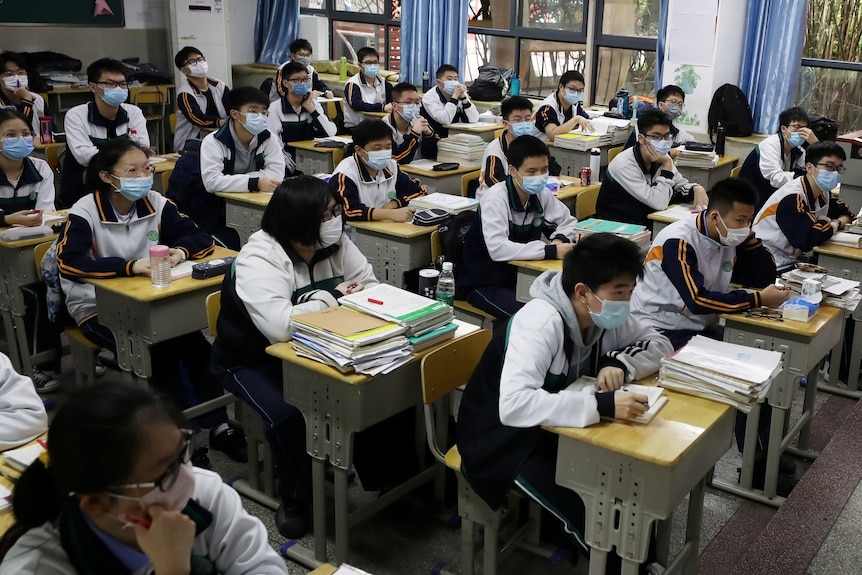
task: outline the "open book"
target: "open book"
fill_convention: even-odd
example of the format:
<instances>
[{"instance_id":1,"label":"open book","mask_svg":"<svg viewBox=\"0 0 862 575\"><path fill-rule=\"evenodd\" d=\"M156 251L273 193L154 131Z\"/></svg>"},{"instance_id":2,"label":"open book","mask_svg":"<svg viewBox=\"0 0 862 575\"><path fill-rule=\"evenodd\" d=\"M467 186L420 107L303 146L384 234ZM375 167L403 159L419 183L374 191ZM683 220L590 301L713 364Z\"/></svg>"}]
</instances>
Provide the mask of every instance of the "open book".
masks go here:
<instances>
[{"instance_id":1,"label":"open book","mask_svg":"<svg viewBox=\"0 0 862 575\"><path fill-rule=\"evenodd\" d=\"M631 392L646 395L648 399L648 410L636 418L626 421L633 421L646 424L650 423L655 416L663 407L669 399L663 395L664 389L656 386L647 386L636 384L625 384L616 392ZM586 388L595 387L596 378L588 376L582 376L568 386L568 390L578 391Z\"/></svg>"},{"instance_id":2,"label":"open book","mask_svg":"<svg viewBox=\"0 0 862 575\"><path fill-rule=\"evenodd\" d=\"M37 443L33 443L28 445L3 452L4 462L11 467L22 472L33 463L44 450L43 446Z\"/></svg>"}]
</instances>

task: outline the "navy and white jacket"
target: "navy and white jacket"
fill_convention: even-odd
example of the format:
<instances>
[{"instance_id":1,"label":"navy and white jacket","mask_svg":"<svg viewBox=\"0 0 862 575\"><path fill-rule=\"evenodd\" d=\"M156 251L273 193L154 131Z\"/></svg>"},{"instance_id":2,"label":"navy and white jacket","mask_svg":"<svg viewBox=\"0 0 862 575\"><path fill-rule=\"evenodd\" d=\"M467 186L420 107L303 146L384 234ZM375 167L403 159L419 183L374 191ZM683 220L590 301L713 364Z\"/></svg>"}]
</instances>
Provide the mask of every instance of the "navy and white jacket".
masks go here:
<instances>
[{"instance_id":1,"label":"navy and white jacket","mask_svg":"<svg viewBox=\"0 0 862 575\"><path fill-rule=\"evenodd\" d=\"M202 141L200 153L201 173L205 188L209 193L257 191L260 177L266 177L281 182L285 175L285 161L280 142L267 130L253 137L247 150L238 140L233 129L233 119L229 121L215 132L207 135Z\"/></svg>"},{"instance_id":2,"label":"navy and white jacket","mask_svg":"<svg viewBox=\"0 0 862 575\"><path fill-rule=\"evenodd\" d=\"M470 100L468 95L464 93L465 101L461 101L447 98L438 86L424 94L422 98L421 113L428 121L433 130L443 138L448 137L448 129L444 125L459 123L475 123L479 121L479 112Z\"/></svg>"},{"instance_id":3,"label":"navy and white jacket","mask_svg":"<svg viewBox=\"0 0 862 575\"><path fill-rule=\"evenodd\" d=\"M411 199L425 195L425 187L416 179L411 178L399 169L395 159L390 160L389 166L379 171L373 177L357 153L342 160L335 169L330 183L335 185L342 200L346 219L350 220L371 221L374 209L380 208L393 199L399 207L406 207Z\"/></svg>"},{"instance_id":4,"label":"navy and white jacket","mask_svg":"<svg viewBox=\"0 0 862 575\"><path fill-rule=\"evenodd\" d=\"M54 211L55 189L54 184L54 173L46 161L28 156L23 161L23 170L17 181L13 184L4 172L0 169L0 210L3 216L20 211L37 209L46 212Z\"/></svg>"},{"instance_id":5,"label":"navy and white jacket","mask_svg":"<svg viewBox=\"0 0 862 575\"><path fill-rule=\"evenodd\" d=\"M344 87L345 102L346 106L344 107L345 127L354 127L366 118L361 112L382 112L386 103L391 102L392 85L379 77L375 77L373 84L369 84L364 74L360 72L348 79Z\"/></svg>"},{"instance_id":6,"label":"navy and white jacket","mask_svg":"<svg viewBox=\"0 0 862 575\"><path fill-rule=\"evenodd\" d=\"M794 179L805 174L805 150L807 143L791 149L789 154L785 154L784 149L785 140L780 132L767 137L751 151L744 161L738 176L750 182L758 189L759 198L757 209L760 209L774 192Z\"/></svg>"},{"instance_id":7,"label":"navy and white jacket","mask_svg":"<svg viewBox=\"0 0 862 575\"><path fill-rule=\"evenodd\" d=\"M290 144L291 142L304 141L336 135L337 127L327 116L318 102L313 100L313 112L309 113L301 104L298 108L294 108L285 95L269 105L268 131L281 140L284 146L285 162L289 172L295 171L295 150Z\"/></svg>"},{"instance_id":8,"label":"navy and white jacket","mask_svg":"<svg viewBox=\"0 0 862 575\"><path fill-rule=\"evenodd\" d=\"M287 60L278 67L276 74L271 87L269 96L272 103L287 94L283 84L283 70L286 64L290 63L293 60ZM311 77L312 81L312 90L323 92L329 91L329 87L320 79L313 66L309 63L306 67L308 73Z\"/></svg>"},{"instance_id":9,"label":"navy and white jacket","mask_svg":"<svg viewBox=\"0 0 862 575\"><path fill-rule=\"evenodd\" d=\"M541 103L534 117L535 121L535 125L539 133L536 136L544 142L550 141L550 137L544 132L548 125L561 125L570 120L575 113L584 118L589 119L589 116L583 108L581 102L575 106L571 106L566 110L563 105L558 96L558 92L557 91L546 97Z\"/></svg>"},{"instance_id":10,"label":"navy and white jacket","mask_svg":"<svg viewBox=\"0 0 862 575\"><path fill-rule=\"evenodd\" d=\"M46 102L38 93L33 92L29 92L30 100L23 99L18 103L9 98L0 89L0 108L7 108L12 107L24 115L31 128L32 133L36 138L41 136L40 116L49 114Z\"/></svg>"},{"instance_id":11,"label":"navy and white jacket","mask_svg":"<svg viewBox=\"0 0 862 575\"><path fill-rule=\"evenodd\" d=\"M207 78L208 89L203 92L187 80L181 85L177 93L177 120L173 148L176 152L183 150L186 140L191 138L200 139L200 128L215 130L219 127L219 120L228 116L226 101L230 90L224 82L213 78ZM215 108L214 113L207 113L210 106L209 100L211 100Z\"/></svg>"},{"instance_id":12,"label":"navy and white jacket","mask_svg":"<svg viewBox=\"0 0 862 575\"><path fill-rule=\"evenodd\" d=\"M436 159L440 135L435 132L430 136L419 134L410 129L406 133L402 133L398 130L394 111L381 120L391 128L393 138L392 155L398 164L408 164L414 160L421 159Z\"/></svg>"}]
</instances>

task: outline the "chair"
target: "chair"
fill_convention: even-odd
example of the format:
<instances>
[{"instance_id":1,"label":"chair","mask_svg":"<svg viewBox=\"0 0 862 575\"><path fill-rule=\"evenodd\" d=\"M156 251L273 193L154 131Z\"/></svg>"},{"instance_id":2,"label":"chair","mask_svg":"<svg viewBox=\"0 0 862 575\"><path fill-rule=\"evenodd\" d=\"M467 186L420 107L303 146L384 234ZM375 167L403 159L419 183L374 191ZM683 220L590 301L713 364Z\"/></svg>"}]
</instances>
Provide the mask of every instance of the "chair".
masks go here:
<instances>
[{"instance_id":1,"label":"chair","mask_svg":"<svg viewBox=\"0 0 862 575\"><path fill-rule=\"evenodd\" d=\"M169 186L169 180L173 170L168 170L161 173L162 190L162 194L166 196L168 192Z\"/></svg>"},{"instance_id":2,"label":"chair","mask_svg":"<svg viewBox=\"0 0 862 575\"><path fill-rule=\"evenodd\" d=\"M170 132L172 136L176 133L177 117L177 113L175 112L169 115L169 126ZM174 150L175 152L179 152L179 150Z\"/></svg>"},{"instance_id":3,"label":"chair","mask_svg":"<svg viewBox=\"0 0 862 575\"><path fill-rule=\"evenodd\" d=\"M461 196L466 197L475 198L479 185L479 180L481 171L477 170L477 171L467 173L461 176Z\"/></svg>"},{"instance_id":4,"label":"chair","mask_svg":"<svg viewBox=\"0 0 862 575\"><path fill-rule=\"evenodd\" d=\"M501 128L497 130L495 130L494 135L494 140L499 139L502 134L505 133L506 129L507 128Z\"/></svg>"},{"instance_id":5,"label":"chair","mask_svg":"<svg viewBox=\"0 0 862 575\"><path fill-rule=\"evenodd\" d=\"M736 166L738 167L734 167L731 171L731 177L739 177L739 175L741 171L742 166Z\"/></svg>"},{"instance_id":6,"label":"chair","mask_svg":"<svg viewBox=\"0 0 862 575\"><path fill-rule=\"evenodd\" d=\"M169 95L167 86L142 86L130 88L130 97L132 104L139 107L146 106L152 110L149 113L145 111L144 116L147 124L154 122L156 126L158 151L161 152L165 149L164 126L164 122Z\"/></svg>"},{"instance_id":7,"label":"chair","mask_svg":"<svg viewBox=\"0 0 862 575\"><path fill-rule=\"evenodd\" d=\"M472 324L482 327L485 320L492 322L496 321L496 317L474 306L465 300L454 300L453 307L457 318ZM432 261L435 263L442 254L442 248L440 238L439 231L435 230L430 235Z\"/></svg>"},{"instance_id":8,"label":"chair","mask_svg":"<svg viewBox=\"0 0 862 575\"><path fill-rule=\"evenodd\" d=\"M618 154L624 150L624 146L617 146L612 148L608 149L608 163L610 163Z\"/></svg>"},{"instance_id":9,"label":"chair","mask_svg":"<svg viewBox=\"0 0 862 575\"><path fill-rule=\"evenodd\" d=\"M575 199L575 217L580 221L595 215L597 200L600 189L599 187L593 187L577 195Z\"/></svg>"}]
</instances>

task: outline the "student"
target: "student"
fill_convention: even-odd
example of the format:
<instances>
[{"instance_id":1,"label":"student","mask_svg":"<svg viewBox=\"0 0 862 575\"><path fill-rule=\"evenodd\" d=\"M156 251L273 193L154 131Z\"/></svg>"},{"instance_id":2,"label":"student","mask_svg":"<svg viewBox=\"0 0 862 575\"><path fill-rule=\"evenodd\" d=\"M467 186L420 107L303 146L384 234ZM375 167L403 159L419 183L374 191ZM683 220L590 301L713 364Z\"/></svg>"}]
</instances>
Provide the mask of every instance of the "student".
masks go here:
<instances>
[{"instance_id":1,"label":"student","mask_svg":"<svg viewBox=\"0 0 862 575\"><path fill-rule=\"evenodd\" d=\"M0 57L0 97L0 108L13 107L22 114L23 114L34 135L40 136L40 116L47 114L47 107L43 98L38 94L28 89L29 81L27 67L22 56L12 52L1 52Z\"/></svg>"},{"instance_id":2,"label":"student","mask_svg":"<svg viewBox=\"0 0 862 575\"><path fill-rule=\"evenodd\" d=\"M509 175L482 195L478 208L477 225L473 225L467 233L463 249L463 263L456 278L458 289L471 304L499 318L507 319L524 305L515 299L516 267L507 263L513 260L563 259L574 246L576 220L565 205L546 187L548 177L550 153L547 146L538 138L531 136L520 136L512 141L508 149ZM542 239L543 234L551 241L546 244Z\"/></svg>"},{"instance_id":3,"label":"student","mask_svg":"<svg viewBox=\"0 0 862 575\"><path fill-rule=\"evenodd\" d=\"M759 200L756 209L760 209L775 191L806 172L806 147L819 141L813 131L809 128L809 117L806 111L798 107L791 107L779 113L779 131L763 140L747 155L740 172L740 176L755 185L759 194Z\"/></svg>"},{"instance_id":4,"label":"student","mask_svg":"<svg viewBox=\"0 0 862 575\"><path fill-rule=\"evenodd\" d=\"M345 234L340 199L329 184L309 175L287 179L275 192L263 215L261 230L251 236L223 283L217 337L213 347L212 370L226 388L248 403L263 416L268 438L278 459L282 502L276 514L276 524L280 533L287 538L301 538L306 532L312 495L311 462L306 450L304 418L297 408L284 402L282 362L264 351L270 344L291 339L290 319L292 315L316 311L337 306L340 297L379 284L369 263ZM393 419L356 434L354 441L354 462L365 490L375 490L395 485L414 472L412 433L392 428ZM398 423L405 416L396 416Z\"/></svg>"},{"instance_id":5,"label":"student","mask_svg":"<svg viewBox=\"0 0 862 575\"><path fill-rule=\"evenodd\" d=\"M673 85L667 85L659 90L656 95L657 108L666 113L672 122L676 120L681 116L685 103L685 93L679 86ZM671 124L671 131L673 135L672 147L669 153L671 158L675 160L680 148L684 146L687 142L698 141L694 137L682 128L675 124ZM632 147L636 143L637 139L636 135L633 131L625 145L626 148Z\"/></svg>"},{"instance_id":6,"label":"student","mask_svg":"<svg viewBox=\"0 0 862 575\"><path fill-rule=\"evenodd\" d=\"M647 110L637 118L638 145L620 152L608 166L606 175L601 184L596 207L598 218L652 227L648 215L654 211L666 209L672 203L692 203L696 206L706 206L709 199L704 188L698 184L690 184L678 171L668 153L672 144L673 136L671 132L672 123L667 114L659 110Z\"/></svg>"},{"instance_id":7,"label":"student","mask_svg":"<svg viewBox=\"0 0 862 575\"><path fill-rule=\"evenodd\" d=\"M348 79L344 89L345 103L344 115L346 128L353 128L365 119L361 112L390 112L392 108L391 85L378 76L380 69L378 53L371 47L363 47L357 53L357 58L360 65L360 72Z\"/></svg>"},{"instance_id":8,"label":"student","mask_svg":"<svg viewBox=\"0 0 862 575\"><path fill-rule=\"evenodd\" d=\"M283 82L284 68L287 64L292 62L301 64L306 70L311 78L312 85L311 90L324 94L326 98L333 98L334 94L328 87L319 77L311 63L313 54L313 49L311 43L305 39L298 39L290 44L289 49L291 57L289 61L283 63L278 68L269 93L270 100L273 102L286 95L287 91Z\"/></svg>"},{"instance_id":9,"label":"student","mask_svg":"<svg viewBox=\"0 0 862 575\"><path fill-rule=\"evenodd\" d=\"M585 83L583 75L579 72L571 70L564 73L560 78L557 90L542 101L535 117L535 126L539 132L538 137L545 142L554 140L557 135L564 134L577 129L592 132L593 128L588 115L582 106Z\"/></svg>"},{"instance_id":10,"label":"student","mask_svg":"<svg viewBox=\"0 0 862 575\"><path fill-rule=\"evenodd\" d=\"M335 185L343 203L346 219L351 220L367 221L382 220L402 222L411 222L415 210L408 206L410 200L425 194L425 187L417 180L411 178L401 171L392 156L392 135L389 126L380 120L365 120L354 128L353 141L356 148L353 155L342 160L335 169L331 181Z\"/></svg>"},{"instance_id":11,"label":"student","mask_svg":"<svg viewBox=\"0 0 862 575\"><path fill-rule=\"evenodd\" d=\"M32 382L29 378L19 374L14 370L8 357L0 352L0 451L4 451L21 445L30 441L45 432L48 424L48 420L44 404L37 394Z\"/></svg>"},{"instance_id":12,"label":"student","mask_svg":"<svg viewBox=\"0 0 862 575\"><path fill-rule=\"evenodd\" d=\"M133 141L121 140L105 143L88 168L87 187L94 191L80 200L70 209L68 220L57 241L56 257L68 313L89 340L117 354L113 333L98 317L94 285L82 282L84 278L150 276L149 248L158 244L170 246L171 267L188 259L199 259L213 253L213 240L159 193L152 190L152 168L143 149ZM210 345L199 331L151 345L153 384L177 398L177 403L186 406L216 398L223 393L209 375ZM226 411L222 408L197 418L201 426L210 428L210 446L238 461L247 460L243 433L228 425ZM202 451L200 458L203 462L207 456Z\"/></svg>"},{"instance_id":13,"label":"student","mask_svg":"<svg viewBox=\"0 0 862 575\"><path fill-rule=\"evenodd\" d=\"M458 416L457 440L465 480L493 510L501 507L509 489L515 487L547 509L564 524L565 531L575 537L580 552L589 556L589 547L584 539L585 513L583 500L572 490L555 484L558 435L541 430L541 425L584 427L599 422L599 417L634 418L645 411L646 396L627 392L613 393L624 384L657 372L661 358L673 350L666 338L629 315L629 298L643 270L637 246L628 240L608 234L594 234L583 239L564 258L562 272L548 271L539 276L530 288L532 299L511 319L508 328L498 330L465 388ZM596 388L572 392L565 387L581 376L596 376ZM620 561L613 553L610 561Z\"/></svg>"},{"instance_id":14,"label":"student","mask_svg":"<svg viewBox=\"0 0 862 575\"><path fill-rule=\"evenodd\" d=\"M312 89L312 82L305 66L297 62L290 62L285 64L280 75L285 94L269 105L268 128L271 134L280 138L284 145L285 164L289 173L295 172L295 149L288 144L298 141L311 140L316 137L334 136L337 132L337 127L327 116L317 100L321 93Z\"/></svg>"},{"instance_id":15,"label":"student","mask_svg":"<svg viewBox=\"0 0 862 575\"><path fill-rule=\"evenodd\" d=\"M427 119L421 115L421 100L416 86L403 82L394 86L392 90L392 111L382 121L388 125L392 131L393 147L393 157L398 164L408 164L414 160L421 159L435 159L437 155L437 147L440 137L430 125Z\"/></svg>"},{"instance_id":16,"label":"student","mask_svg":"<svg viewBox=\"0 0 862 575\"><path fill-rule=\"evenodd\" d=\"M191 466L190 460L191 434L183 417L174 406L145 389L121 383L103 383L77 391L59 409L51 425L46 452L27 468L15 485L13 506L16 522L0 542L0 574L180 573L287 574L284 562L271 548L264 525L244 510L240 496L215 473Z\"/></svg>"},{"instance_id":17,"label":"student","mask_svg":"<svg viewBox=\"0 0 862 575\"><path fill-rule=\"evenodd\" d=\"M104 58L91 63L87 70L89 89L95 97L91 102L71 108L65 115L64 126L67 142L67 151L64 161L60 189L61 206L70 207L87 192L84 186L84 172L91 159L106 142L117 139L130 139L134 134L134 140L146 148L151 145L143 113L137 106L125 103L128 98L129 86L122 63L114 59Z\"/></svg>"},{"instance_id":18,"label":"student","mask_svg":"<svg viewBox=\"0 0 862 575\"><path fill-rule=\"evenodd\" d=\"M843 164L847 157L842 147L833 142L818 142L808 147L805 156L805 174L799 178L792 179L772 194L755 217L753 229L756 234L771 251L775 258L778 269L782 271L794 265L807 252L829 240L832 236L854 220L856 216L842 200L831 197L831 192L840 182L840 176L846 169Z\"/></svg>"},{"instance_id":19,"label":"student","mask_svg":"<svg viewBox=\"0 0 862 575\"><path fill-rule=\"evenodd\" d=\"M200 138L201 128L211 130L221 127L227 120L227 98L230 90L224 82L208 76L208 65L201 51L191 46L185 46L175 56L174 62L178 70L185 75L186 80L177 91L177 120L173 146L174 151L178 152L184 149L185 141L190 138Z\"/></svg>"},{"instance_id":20,"label":"student","mask_svg":"<svg viewBox=\"0 0 862 575\"><path fill-rule=\"evenodd\" d=\"M448 137L448 129L443 126L456 123L475 123L479 121L479 112L470 99L465 85L459 82L459 72L453 65L443 64L436 70L436 87L423 95L422 100L422 114L429 122L433 130L443 138Z\"/></svg>"}]
</instances>

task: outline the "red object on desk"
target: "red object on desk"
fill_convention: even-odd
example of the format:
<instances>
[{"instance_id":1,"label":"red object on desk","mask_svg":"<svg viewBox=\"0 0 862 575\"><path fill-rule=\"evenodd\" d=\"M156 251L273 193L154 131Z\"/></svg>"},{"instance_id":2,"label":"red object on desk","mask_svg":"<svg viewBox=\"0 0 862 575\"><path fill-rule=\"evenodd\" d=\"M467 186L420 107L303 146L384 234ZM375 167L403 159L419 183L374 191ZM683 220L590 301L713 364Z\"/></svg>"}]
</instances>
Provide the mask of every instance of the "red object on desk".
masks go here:
<instances>
[{"instance_id":1,"label":"red object on desk","mask_svg":"<svg viewBox=\"0 0 862 575\"><path fill-rule=\"evenodd\" d=\"M370 298L368 298L368 302L371 303L379 305L383 305L385 303L382 301Z\"/></svg>"}]
</instances>

